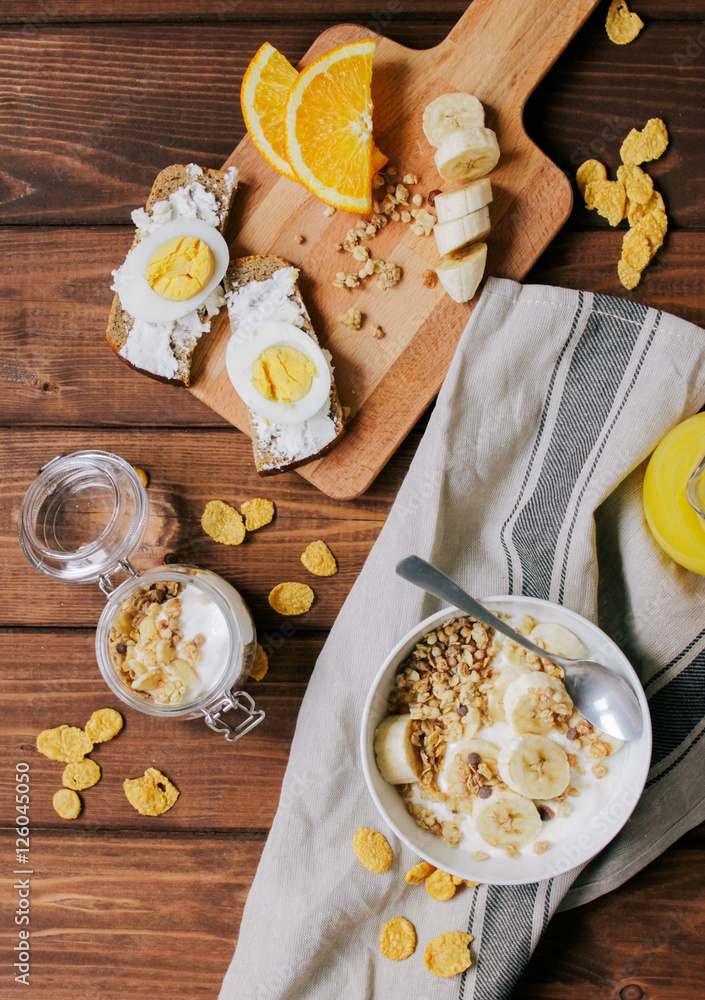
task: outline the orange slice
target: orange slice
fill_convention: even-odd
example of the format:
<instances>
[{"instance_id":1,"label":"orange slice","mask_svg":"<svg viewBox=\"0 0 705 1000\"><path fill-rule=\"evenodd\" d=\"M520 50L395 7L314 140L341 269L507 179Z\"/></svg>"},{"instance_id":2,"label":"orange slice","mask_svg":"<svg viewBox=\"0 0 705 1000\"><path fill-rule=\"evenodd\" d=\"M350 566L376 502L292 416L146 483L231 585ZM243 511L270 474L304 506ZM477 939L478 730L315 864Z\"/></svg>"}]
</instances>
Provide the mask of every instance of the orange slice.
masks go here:
<instances>
[{"instance_id":1,"label":"orange slice","mask_svg":"<svg viewBox=\"0 0 705 1000\"><path fill-rule=\"evenodd\" d=\"M300 72L290 89L286 107L286 156L297 178L310 191L326 204L350 212L363 213L371 211L372 152L373 148L371 82L375 42L369 38L339 46L321 55Z\"/></svg>"},{"instance_id":2,"label":"orange slice","mask_svg":"<svg viewBox=\"0 0 705 1000\"><path fill-rule=\"evenodd\" d=\"M247 130L256 148L274 169L291 179L297 180L286 157L284 121L286 102L289 91L297 76L297 72L284 56L269 43L265 42L251 61L244 75L241 90L241 107Z\"/></svg>"}]
</instances>

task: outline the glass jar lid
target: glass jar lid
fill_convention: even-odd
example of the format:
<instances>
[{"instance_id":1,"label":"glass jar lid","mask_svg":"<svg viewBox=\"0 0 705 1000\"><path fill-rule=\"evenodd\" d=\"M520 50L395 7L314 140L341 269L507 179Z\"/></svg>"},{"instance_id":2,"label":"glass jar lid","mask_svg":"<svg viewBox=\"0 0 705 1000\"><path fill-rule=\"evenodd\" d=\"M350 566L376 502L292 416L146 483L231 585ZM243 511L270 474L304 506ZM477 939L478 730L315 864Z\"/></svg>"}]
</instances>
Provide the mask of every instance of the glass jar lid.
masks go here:
<instances>
[{"instance_id":1,"label":"glass jar lid","mask_svg":"<svg viewBox=\"0 0 705 1000\"><path fill-rule=\"evenodd\" d=\"M95 582L119 569L141 545L148 525L149 505L145 490L133 467L119 456L104 451L82 451L56 458L43 467L25 495L20 511L18 526L20 545L31 564L48 576L76 583Z\"/></svg>"}]
</instances>

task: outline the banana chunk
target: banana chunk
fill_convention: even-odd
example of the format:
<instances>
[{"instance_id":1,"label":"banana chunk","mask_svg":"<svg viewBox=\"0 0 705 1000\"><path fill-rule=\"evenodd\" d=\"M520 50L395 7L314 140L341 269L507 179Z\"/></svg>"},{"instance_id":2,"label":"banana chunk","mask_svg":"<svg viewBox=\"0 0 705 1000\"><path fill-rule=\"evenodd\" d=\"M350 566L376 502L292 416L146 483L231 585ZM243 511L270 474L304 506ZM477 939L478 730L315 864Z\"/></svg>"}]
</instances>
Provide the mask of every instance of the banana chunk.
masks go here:
<instances>
[{"instance_id":1,"label":"banana chunk","mask_svg":"<svg viewBox=\"0 0 705 1000\"><path fill-rule=\"evenodd\" d=\"M471 126L484 126L485 118L483 106L477 97L468 93L458 92L441 95L426 106L423 115L423 130L430 144L435 147L439 147L445 138L453 132Z\"/></svg>"},{"instance_id":2,"label":"banana chunk","mask_svg":"<svg viewBox=\"0 0 705 1000\"><path fill-rule=\"evenodd\" d=\"M528 798L548 800L561 795L570 783L570 767L566 753L560 746L548 737L537 735L527 735L502 749L498 758L499 774L506 785L512 790Z\"/></svg>"},{"instance_id":3,"label":"banana chunk","mask_svg":"<svg viewBox=\"0 0 705 1000\"><path fill-rule=\"evenodd\" d=\"M494 788L491 796L486 799L477 799L472 814L474 825L481 838L491 846L522 848L535 839L542 827L542 822L534 802L510 790L505 791Z\"/></svg>"},{"instance_id":4,"label":"banana chunk","mask_svg":"<svg viewBox=\"0 0 705 1000\"><path fill-rule=\"evenodd\" d=\"M492 188L489 178L485 177L472 181L459 188L446 192L441 192L435 196L434 206L439 224L450 222L477 211L492 202Z\"/></svg>"},{"instance_id":5,"label":"banana chunk","mask_svg":"<svg viewBox=\"0 0 705 1000\"><path fill-rule=\"evenodd\" d=\"M566 732L573 709L573 704L561 680L543 672L529 670L521 673L506 689L503 700L503 706L507 722L520 734L529 734L546 735L553 731Z\"/></svg>"},{"instance_id":6,"label":"banana chunk","mask_svg":"<svg viewBox=\"0 0 705 1000\"><path fill-rule=\"evenodd\" d=\"M573 659L585 659L588 655L588 651L584 644L573 632L558 624L552 623L538 623L529 635L530 640L536 643L538 641L544 645L547 651Z\"/></svg>"},{"instance_id":7,"label":"banana chunk","mask_svg":"<svg viewBox=\"0 0 705 1000\"><path fill-rule=\"evenodd\" d=\"M489 209L485 206L476 211L446 223L437 223L433 230L440 255L445 255L470 243L482 239L488 235L491 229L490 222Z\"/></svg>"},{"instance_id":8,"label":"banana chunk","mask_svg":"<svg viewBox=\"0 0 705 1000\"><path fill-rule=\"evenodd\" d=\"M433 160L439 173L445 180L466 181L484 176L496 166L500 156L500 151L496 136L492 130L482 127L474 126L452 132L443 141L437 150Z\"/></svg>"},{"instance_id":9,"label":"banana chunk","mask_svg":"<svg viewBox=\"0 0 705 1000\"><path fill-rule=\"evenodd\" d=\"M417 749L411 742L412 719L408 714L387 716L375 730L374 749L378 767L385 781L391 784L402 784L418 781L421 770L421 762Z\"/></svg>"},{"instance_id":10,"label":"banana chunk","mask_svg":"<svg viewBox=\"0 0 705 1000\"><path fill-rule=\"evenodd\" d=\"M484 274L487 254L487 245L483 243L474 243L470 247L453 251L442 258L436 268L436 273L443 287L453 300L459 303L467 302L473 298Z\"/></svg>"}]
</instances>

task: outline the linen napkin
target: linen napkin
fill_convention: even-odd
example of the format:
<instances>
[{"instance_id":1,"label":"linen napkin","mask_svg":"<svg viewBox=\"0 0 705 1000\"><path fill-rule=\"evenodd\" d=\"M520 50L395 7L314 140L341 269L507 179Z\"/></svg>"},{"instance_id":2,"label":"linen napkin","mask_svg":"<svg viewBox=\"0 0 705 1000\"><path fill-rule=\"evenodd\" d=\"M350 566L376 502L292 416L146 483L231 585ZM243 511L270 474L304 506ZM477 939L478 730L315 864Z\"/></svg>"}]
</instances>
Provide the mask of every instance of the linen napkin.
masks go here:
<instances>
[{"instance_id":1,"label":"linen napkin","mask_svg":"<svg viewBox=\"0 0 705 1000\"><path fill-rule=\"evenodd\" d=\"M325 644L303 701L277 814L246 906L237 949L220 994L222 1000L365 1000L398 997L412 1000L501 1000L508 996L554 910L586 902L619 885L705 817L705 580L670 561L650 537L641 508L644 460L671 427L697 411L705 401L705 332L689 323L635 303L594 294L493 279L488 283L463 335L424 436L389 517ZM403 874L417 859L388 830L367 793L359 762L358 737L365 696L383 658L400 637L441 605L395 575L395 562L412 552L430 560L475 595L520 593L561 603L598 623L623 647L650 695L655 747L647 786L629 825L589 866L543 882L513 887L483 885L439 904L404 882ZM423 945L441 932L464 929L473 934L474 966L461 976L439 980L423 968ZM394 861L389 875L369 875L352 853L351 838L360 825L381 830L393 846ZM382 923L402 914L417 928L416 954L401 963L382 958L377 944Z\"/></svg>"}]
</instances>

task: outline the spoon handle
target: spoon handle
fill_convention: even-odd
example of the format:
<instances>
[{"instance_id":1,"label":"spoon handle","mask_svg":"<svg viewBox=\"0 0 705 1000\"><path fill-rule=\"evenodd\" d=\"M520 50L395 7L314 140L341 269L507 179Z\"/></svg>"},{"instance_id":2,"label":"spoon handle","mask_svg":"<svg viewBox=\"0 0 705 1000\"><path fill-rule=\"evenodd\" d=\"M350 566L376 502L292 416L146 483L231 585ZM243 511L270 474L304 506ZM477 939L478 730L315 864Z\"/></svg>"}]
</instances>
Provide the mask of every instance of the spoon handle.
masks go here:
<instances>
[{"instance_id":1,"label":"spoon handle","mask_svg":"<svg viewBox=\"0 0 705 1000\"><path fill-rule=\"evenodd\" d=\"M396 573L404 579L465 612L473 615L481 621L538 656L561 666L570 666L572 661L568 658L550 652L538 646L516 631L469 595L446 575L426 561L416 556L410 556L400 561L396 567Z\"/></svg>"}]
</instances>

